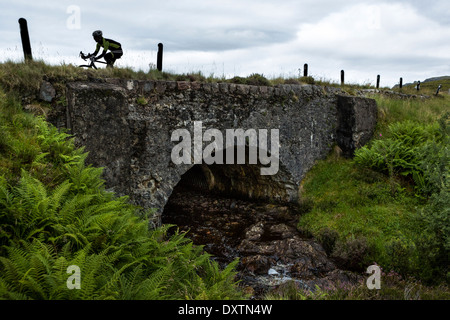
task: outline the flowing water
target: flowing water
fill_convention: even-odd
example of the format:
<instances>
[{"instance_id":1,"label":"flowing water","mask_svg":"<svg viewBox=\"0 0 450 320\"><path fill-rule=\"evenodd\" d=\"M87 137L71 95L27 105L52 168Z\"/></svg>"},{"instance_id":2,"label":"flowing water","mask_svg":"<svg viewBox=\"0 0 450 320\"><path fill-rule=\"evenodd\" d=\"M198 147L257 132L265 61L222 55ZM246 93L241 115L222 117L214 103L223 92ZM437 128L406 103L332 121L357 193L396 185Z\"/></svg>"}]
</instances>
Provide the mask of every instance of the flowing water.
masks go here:
<instances>
[{"instance_id":1,"label":"flowing water","mask_svg":"<svg viewBox=\"0 0 450 320\"><path fill-rule=\"evenodd\" d=\"M271 204L239 199L197 191L193 188L178 186L173 192L169 201L164 210L162 223L175 224L182 231L186 231L188 236L195 244L204 246L204 250L209 253L223 266L240 257L240 262L237 268L242 285L256 298L288 281L294 282L299 288L314 290L316 285L323 287L329 287L338 281L343 282L354 282L355 278L343 271L339 271L318 242L302 234L297 228L298 216L298 210L295 206Z\"/></svg>"}]
</instances>

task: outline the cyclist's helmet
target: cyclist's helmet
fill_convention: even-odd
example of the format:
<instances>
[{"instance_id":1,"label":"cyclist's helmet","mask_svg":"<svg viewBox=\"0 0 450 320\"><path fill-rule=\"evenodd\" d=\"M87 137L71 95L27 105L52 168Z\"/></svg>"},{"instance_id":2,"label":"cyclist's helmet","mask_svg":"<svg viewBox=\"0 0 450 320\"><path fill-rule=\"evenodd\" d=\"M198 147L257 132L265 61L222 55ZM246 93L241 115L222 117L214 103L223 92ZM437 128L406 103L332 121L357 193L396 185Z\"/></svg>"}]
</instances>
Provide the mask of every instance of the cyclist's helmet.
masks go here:
<instances>
[{"instance_id":1,"label":"cyclist's helmet","mask_svg":"<svg viewBox=\"0 0 450 320\"><path fill-rule=\"evenodd\" d=\"M94 31L92 35L94 38L98 37L102 37L102 32L101 30L98 30Z\"/></svg>"}]
</instances>

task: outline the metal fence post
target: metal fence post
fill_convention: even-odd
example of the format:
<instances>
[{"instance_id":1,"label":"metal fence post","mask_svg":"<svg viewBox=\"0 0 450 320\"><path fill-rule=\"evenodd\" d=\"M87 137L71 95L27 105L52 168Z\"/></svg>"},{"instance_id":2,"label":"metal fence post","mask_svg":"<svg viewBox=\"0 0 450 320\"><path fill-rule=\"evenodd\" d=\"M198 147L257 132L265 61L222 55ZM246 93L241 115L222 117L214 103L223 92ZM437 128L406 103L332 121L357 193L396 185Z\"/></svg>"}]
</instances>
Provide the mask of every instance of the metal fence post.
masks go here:
<instances>
[{"instance_id":1,"label":"metal fence post","mask_svg":"<svg viewBox=\"0 0 450 320\"><path fill-rule=\"evenodd\" d=\"M341 85L344 85L345 81L345 74L344 70L341 70Z\"/></svg>"},{"instance_id":2,"label":"metal fence post","mask_svg":"<svg viewBox=\"0 0 450 320\"><path fill-rule=\"evenodd\" d=\"M308 64L304 64L304 75L302 76L307 77L308 75Z\"/></svg>"}]
</instances>

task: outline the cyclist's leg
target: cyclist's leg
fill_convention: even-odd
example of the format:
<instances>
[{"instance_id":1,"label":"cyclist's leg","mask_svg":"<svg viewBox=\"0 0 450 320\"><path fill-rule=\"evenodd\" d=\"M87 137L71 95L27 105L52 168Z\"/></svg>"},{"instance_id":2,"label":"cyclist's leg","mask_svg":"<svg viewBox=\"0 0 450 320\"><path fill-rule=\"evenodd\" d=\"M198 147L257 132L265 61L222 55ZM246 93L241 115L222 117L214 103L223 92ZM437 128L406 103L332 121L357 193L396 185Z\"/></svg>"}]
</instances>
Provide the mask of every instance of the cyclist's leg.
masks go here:
<instances>
[{"instance_id":1,"label":"cyclist's leg","mask_svg":"<svg viewBox=\"0 0 450 320\"><path fill-rule=\"evenodd\" d=\"M115 59L113 57L112 53L107 53L104 57L105 60L107 64L107 67L113 67L113 66Z\"/></svg>"},{"instance_id":2,"label":"cyclist's leg","mask_svg":"<svg viewBox=\"0 0 450 320\"><path fill-rule=\"evenodd\" d=\"M114 55L112 59L112 66L118 58L119 60L123 54L124 53L114 53Z\"/></svg>"},{"instance_id":3,"label":"cyclist's leg","mask_svg":"<svg viewBox=\"0 0 450 320\"><path fill-rule=\"evenodd\" d=\"M122 57L123 53L115 53L114 56L115 60L120 59Z\"/></svg>"}]
</instances>

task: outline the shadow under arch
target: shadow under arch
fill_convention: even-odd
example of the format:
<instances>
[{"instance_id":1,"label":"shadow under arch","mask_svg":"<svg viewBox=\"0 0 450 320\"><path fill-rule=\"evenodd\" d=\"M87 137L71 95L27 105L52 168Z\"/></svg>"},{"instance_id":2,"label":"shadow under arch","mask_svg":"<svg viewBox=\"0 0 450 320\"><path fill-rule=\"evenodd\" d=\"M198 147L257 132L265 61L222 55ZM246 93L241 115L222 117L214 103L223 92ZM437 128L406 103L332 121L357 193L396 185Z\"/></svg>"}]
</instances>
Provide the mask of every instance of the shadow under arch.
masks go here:
<instances>
[{"instance_id":1,"label":"shadow under arch","mask_svg":"<svg viewBox=\"0 0 450 320\"><path fill-rule=\"evenodd\" d=\"M279 206L285 208L297 205L296 199L297 189L292 181L291 175L283 164L279 161L279 171L274 175L261 175L261 167L265 167L261 163L253 164L197 164L189 167L181 176L164 207L161 217L161 223L174 225L182 231L188 232L189 236L195 244L203 245L206 251L211 254L219 262L225 264L230 263L235 257L239 256L239 245L244 238L248 228L258 222L258 219L278 221L280 213L284 218L289 217L296 219L294 216L282 214L286 209L279 210ZM269 218L262 218L267 213L268 208L273 211L273 216Z\"/></svg>"},{"instance_id":2,"label":"shadow under arch","mask_svg":"<svg viewBox=\"0 0 450 320\"><path fill-rule=\"evenodd\" d=\"M213 163L208 165L208 159L203 159L203 164L195 164L186 170L181 176L173 191L184 188L187 189L241 199L256 201L274 202L281 203L295 203L298 199L298 190L290 172L281 162L279 158L270 160L276 161L278 167L275 174L271 175L262 175L262 168L268 169L269 165L263 165L258 158L256 164L249 164L249 149L246 145L245 152L245 157L246 163L242 164L237 164L238 151L236 146L233 147L234 160L233 164L226 164L226 154L230 151L230 147L224 150L222 164ZM263 152L268 153L264 150L256 147L257 153Z\"/></svg>"}]
</instances>

